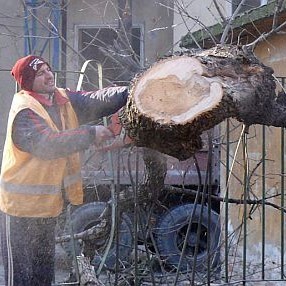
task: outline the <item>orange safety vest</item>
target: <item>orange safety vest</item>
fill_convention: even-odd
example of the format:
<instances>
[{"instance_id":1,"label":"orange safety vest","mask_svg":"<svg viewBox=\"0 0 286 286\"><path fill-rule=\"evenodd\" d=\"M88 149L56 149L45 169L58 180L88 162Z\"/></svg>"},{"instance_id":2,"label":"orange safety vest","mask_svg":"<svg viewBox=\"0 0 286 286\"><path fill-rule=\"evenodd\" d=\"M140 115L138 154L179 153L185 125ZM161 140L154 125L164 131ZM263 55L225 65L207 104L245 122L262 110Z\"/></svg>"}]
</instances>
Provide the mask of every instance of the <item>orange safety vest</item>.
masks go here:
<instances>
[{"instance_id":1,"label":"orange safety vest","mask_svg":"<svg viewBox=\"0 0 286 286\"><path fill-rule=\"evenodd\" d=\"M20 150L14 144L12 140L12 124L17 113L24 109L29 108L43 118L50 127L55 131L59 131L47 112L41 104L34 98L24 91L20 91L14 95L8 121L6 139L4 147L0 180L0 209L4 212L13 216L26 217L56 217L61 213L63 206L62 186L63 186L68 200L73 204L77 205L83 203L83 195L79 152L62 158L49 160L43 160ZM60 107L60 115L63 129L70 129L79 127L77 117L69 101ZM62 89L58 89L62 96L67 97L66 92Z\"/></svg>"}]
</instances>

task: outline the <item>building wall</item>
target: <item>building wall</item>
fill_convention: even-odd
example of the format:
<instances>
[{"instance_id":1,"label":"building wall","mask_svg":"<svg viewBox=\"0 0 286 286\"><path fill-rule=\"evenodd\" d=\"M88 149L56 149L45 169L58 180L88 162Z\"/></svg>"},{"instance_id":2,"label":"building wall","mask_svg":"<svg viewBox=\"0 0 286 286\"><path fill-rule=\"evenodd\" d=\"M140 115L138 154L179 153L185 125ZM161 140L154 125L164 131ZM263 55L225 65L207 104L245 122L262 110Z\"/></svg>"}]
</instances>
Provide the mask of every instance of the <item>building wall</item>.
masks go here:
<instances>
[{"instance_id":1,"label":"building wall","mask_svg":"<svg viewBox=\"0 0 286 286\"><path fill-rule=\"evenodd\" d=\"M17 0L1 1L0 33L0 110L1 114L0 119L0 150L4 149L3 148L6 131L6 127L8 115L13 95L16 89L16 85L14 80L10 73L11 69L16 61L21 57L26 55L25 52L25 42L29 41L31 46L33 41L37 44L34 49L33 54L41 55L51 63L53 54L51 41L52 43L53 36L50 32L50 27L48 24L48 18L50 15L50 10L46 5L41 5L34 10L33 12L37 18L35 22L37 34L38 38L34 37L26 38L24 36L26 27L31 31L32 23L32 17L25 15L23 1ZM41 53L45 44L46 42L46 48L43 53ZM2 152L0 152L0 159L2 159ZM28 10L32 7L28 6ZM24 22L26 18L28 22Z\"/></svg>"},{"instance_id":2,"label":"building wall","mask_svg":"<svg viewBox=\"0 0 286 286\"><path fill-rule=\"evenodd\" d=\"M255 50L255 54L259 57L264 64L273 68L274 72L277 77L286 77L286 39L285 35L277 34L272 36L268 39L269 40L261 43L257 46Z\"/></svg>"},{"instance_id":3,"label":"building wall","mask_svg":"<svg viewBox=\"0 0 286 286\"><path fill-rule=\"evenodd\" d=\"M132 0L132 19L133 25L138 25L142 27L143 35L143 59L144 65L148 65L154 62L157 58L166 54L172 48L173 38L172 23L173 25L173 15L172 10L165 8L164 6L158 5L156 1L148 1ZM78 59L75 55L74 49L77 50L78 30L79 27L88 26L88 27L109 26L117 27L118 25L117 1L99 1L99 4L95 3L97 1L86 1L83 3L80 1L72 1L69 6L68 13L68 22L67 26L68 44L73 47L74 50L68 49L67 56L68 66L68 70L77 70L80 68ZM71 79L68 84L72 85L75 80ZM86 3L91 3L88 7ZM159 2L163 3L166 1L161 1ZM167 0L166 2L171 2Z\"/></svg>"},{"instance_id":4,"label":"building wall","mask_svg":"<svg viewBox=\"0 0 286 286\"><path fill-rule=\"evenodd\" d=\"M285 255L282 251L285 243L285 225L283 211L269 205L265 205L265 212L263 215L263 206L260 204L253 206L252 211L250 204L247 208L247 214L252 214L247 218L246 227L246 233L242 228L244 216L244 208L243 204L228 204L229 217L225 218L225 211L226 205L222 204L221 208L223 229L228 224L229 249L236 249L236 259L230 255L229 262L229 268L236 272L241 270L242 264L237 261L242 261L244 246L246 250L246 258L247 272L250 278L261 278L261 272L263 260L263 251L265 256L264 258L265 276L269 279L280 279L280 268L281 259ZM250 127L247 136L247 154L248 170L247 175L249 179L247 193L247 198L255 200L262 199L264 195L267 199L266 201L279 207L283 204L281 194L285 190L282 186L283 175L281 176L285 162L285 145L283 149L282 140L285 136L282 132L281 128L269 127L264 127L260 125L255 125ZM221 173L221 196L225 197L227 188L229 192L229 197L239 200L244 198L245 171L246 165L245 161L242 141L240 141L242 129L242 124L232 119L230 121L230 142L229 147L230 169L232 165L233 167L229 182L226 181L226 167L225 169L227 154L224 146L221 150L221 158L222 162ZM255 54L264 64L273 68L275 77L286 77L286 48L285 35L275 35L260 43L255 50ZM221 126L223 135L226 130L226 125L224 122ZM263 148L265 148L265 159L263 164ZM265 135L264 147L263 144L263 131ZM265 177L265 183L262 181Z\"/></svg>"},{"instance_id":5,"label":"building wall","mask_svg":"<svg viewBox=\"0 0 286 286\"><path fill-rule=\"evenodd\" d=\"M23 55L23 40L21 37L17 37L17 35L23 34L23 21L22 6L20 1L1 1L0 36L0 104L0 150L3 150L4 139L6 132L6 125L8 114L9 109L15 89L15 84L13 79L10 73L12 67L17 58ZM2 155L0 151L0 159Z\"/></svg>"},{"instance_id":6,"label":"building wall","mask_svg":"<svg viewBox=\"0 0 286 286\"><path fill-rule=\"evenodd\" d=\"M195 0L191 1L184 1L185 5L178 6L178 4L174 6L174 27L173 31L174 35L174 49L178 51L181 37L186 35L189 32L194 32L208 26L215 25L218 21L221 22L221 18L219 14L220 13L225 17L229 16L231 12L231 1L217 1L220 12L216 8L213 0L204 0L203 2L200 0Z\"/></svg>"}]
</instances>

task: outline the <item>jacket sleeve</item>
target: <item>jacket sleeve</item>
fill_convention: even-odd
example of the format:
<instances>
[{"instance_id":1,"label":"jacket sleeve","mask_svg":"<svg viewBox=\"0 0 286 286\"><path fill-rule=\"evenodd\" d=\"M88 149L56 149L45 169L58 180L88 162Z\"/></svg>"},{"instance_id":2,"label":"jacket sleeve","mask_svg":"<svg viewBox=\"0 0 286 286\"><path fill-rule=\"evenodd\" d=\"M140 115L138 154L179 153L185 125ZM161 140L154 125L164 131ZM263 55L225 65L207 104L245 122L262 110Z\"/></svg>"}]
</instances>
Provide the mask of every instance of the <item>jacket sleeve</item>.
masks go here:
<instances>
[{"instance_id":1,"label":"jacket sleeve","mask_svg":"<svg viewBox=\"0 0 286 286\"><path fill-rule=\"evenodd\" d=\"M128 87L122 86L124 87L110 87L102 89L97 91L87 92L81 91L77 92L67 91L70 101L78 117L79 125L93 122L98 120L105 116L107 116L117 112L118 110L126 104L129 93Z\"/></svg>"},{"instance_id":2,"label":"jacket sleeve","mask_svg":"<svg viewBox=\"0 0 286 286\"><path fill-rule=\"evenodd\" d=\"M79 127L79 128L57 132L51 129L47 124L44 119L29 109L24 109L17 114L14 120L12 130L12 138L13 142L20 150L31 154L44 160L53 159L64 157L73 153L85 150L94 142L96 134L94 126L84 125Z\"/></svg>"}]
</instances>

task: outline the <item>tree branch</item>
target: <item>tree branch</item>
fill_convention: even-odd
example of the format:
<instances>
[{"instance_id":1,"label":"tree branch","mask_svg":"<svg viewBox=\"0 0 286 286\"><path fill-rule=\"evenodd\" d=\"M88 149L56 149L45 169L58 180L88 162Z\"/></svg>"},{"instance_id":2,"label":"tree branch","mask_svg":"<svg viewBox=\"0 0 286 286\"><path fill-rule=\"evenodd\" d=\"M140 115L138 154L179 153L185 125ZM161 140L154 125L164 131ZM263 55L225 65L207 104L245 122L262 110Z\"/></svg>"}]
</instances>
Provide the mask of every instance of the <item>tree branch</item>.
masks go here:
<instances>
[{"instance_id":1,"label":"tree branch","mask_svg":"<svg viewBox=\"0 0 286 286\"><path fill-rule=\"evenodd\" d=\"M231 29L231 25L233 21L239 12L242 6L245 4L246 0L242 0L236 9L227 23L227 24L224 30L220 40L220 43L223 44L226 42L226 39L230 29Z\"/></svg>"},{"instance_id":2,"label":"tree branch","mask_svg":"<svg viewBox=\"0 0 286 286\"><path fill-rule=\"evenodd\" d=\"M201 198L203 194L201 193L198 194L197 190L186 189L167 185L163 188L171 193L179 193L194 196L199 195L200 198ZM263 199L251 200L253 199L247 199L245 204L252 205L260 205L264 204L272 207L276 209L281 211L281 210L286 213L286 209L273 203L265 201L263 203ZM219 202L223 202L235 204L243 204L245 203L244 199L238 199L230 198L226 199L215 195L211 195L211 199L214 201ZM275 194L277 195L270 196L265 198L265 200L280 196L282 194Z\"/></svg>"}]
</instances>

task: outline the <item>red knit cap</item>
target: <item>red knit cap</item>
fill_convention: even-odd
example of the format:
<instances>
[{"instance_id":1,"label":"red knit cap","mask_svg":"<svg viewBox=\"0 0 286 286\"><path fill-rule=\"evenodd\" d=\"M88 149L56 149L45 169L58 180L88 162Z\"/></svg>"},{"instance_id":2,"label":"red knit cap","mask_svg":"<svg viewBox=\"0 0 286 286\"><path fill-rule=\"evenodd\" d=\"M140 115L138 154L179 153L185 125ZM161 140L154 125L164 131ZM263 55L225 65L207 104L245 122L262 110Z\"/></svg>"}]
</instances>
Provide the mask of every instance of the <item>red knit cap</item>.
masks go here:
<instances>
[{"instance_id":1,"label":"red knit cap","mask_svg":"<svg viewBox=\"0 0 286 286\"><path fill-rule=\"evenodd\" d=\"M32 89L33 83L37 72L44 63L48 65L49 65L44 59L38 56L30 55L27 56L22 58L21 58L16 62L11 71L12 76L13 76L22 89L28 90L31 91Z\"/></svg>"}]
</instances>

